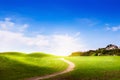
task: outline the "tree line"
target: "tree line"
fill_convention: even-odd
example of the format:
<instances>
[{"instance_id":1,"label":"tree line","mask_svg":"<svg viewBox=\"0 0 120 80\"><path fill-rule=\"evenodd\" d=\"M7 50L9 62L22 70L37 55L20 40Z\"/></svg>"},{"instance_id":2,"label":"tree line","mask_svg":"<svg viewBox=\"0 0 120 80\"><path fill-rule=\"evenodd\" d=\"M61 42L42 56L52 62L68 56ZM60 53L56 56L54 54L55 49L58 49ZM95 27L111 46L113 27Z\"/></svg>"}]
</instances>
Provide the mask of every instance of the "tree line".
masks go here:
<instances>
[{"instance_id":1,"label":"tree line","mask_svg":"<svg viewBox=\"0 0 120 80\"><path fill-rule=\"evenodd\" d=\"M120 49L119 48L106 50L106 48L100 48L96 50L91 50L83 52L77 51L79 52L74 52L69 56L120 56Z\"/></svg>"}]
</instances>

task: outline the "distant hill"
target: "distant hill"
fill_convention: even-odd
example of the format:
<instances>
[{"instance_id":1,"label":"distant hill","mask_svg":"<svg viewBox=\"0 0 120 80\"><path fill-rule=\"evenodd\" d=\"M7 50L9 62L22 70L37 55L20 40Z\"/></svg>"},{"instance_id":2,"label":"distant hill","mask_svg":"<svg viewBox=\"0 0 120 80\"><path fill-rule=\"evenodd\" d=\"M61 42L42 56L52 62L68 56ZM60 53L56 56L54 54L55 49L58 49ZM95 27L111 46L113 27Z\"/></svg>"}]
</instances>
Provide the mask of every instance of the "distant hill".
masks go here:
<instances>
[{"instance_id":1,"label":"distant hill","mask_svg":"<svg viewBox=\"0 0 120 80\"><path fill-rule=\"evenodd\" d=\"M107 46L103 48L99 48L95 50L91 50L83 52L74 52L69 56L120 56L120 48L118 46L111 44L107 45Z\"/></svg>"},{"instance_id":2,"label":"distant hill","mask_svg":"<svg viewBox=\"0 0 120 80\"><path fill-rule=\"evenodd\" d=\"M107 45L105 49L107 50L118 49L119 49L118 46L112 44L108 44L110 45Z\"/></svg>"},{"instance_id":3,"label":"distant hill","mask_svg":"<svg viewBox=\"0 0 120 80\"><path fill-rule=\"evenodd\" d=\"M1 54L6 55L18 56L22 56L35 57L50 57L50 56L54 57L55 55L45 53L41 52L35 52L27 54L26 53L18 52L1 52L0 55L3 55Z\"/></svg>"},{"instance_id":4,"label":"distant hill","mask_svg":"<svg viewBox=\"0 0 120 80\"><path fill-rule=\"evenodd\" d=\"M39 52L36 52L28 54L28 56L35 57L48 57L52 56L53 57L55 55L45 53Z\"/></svg>"}]
</instances>

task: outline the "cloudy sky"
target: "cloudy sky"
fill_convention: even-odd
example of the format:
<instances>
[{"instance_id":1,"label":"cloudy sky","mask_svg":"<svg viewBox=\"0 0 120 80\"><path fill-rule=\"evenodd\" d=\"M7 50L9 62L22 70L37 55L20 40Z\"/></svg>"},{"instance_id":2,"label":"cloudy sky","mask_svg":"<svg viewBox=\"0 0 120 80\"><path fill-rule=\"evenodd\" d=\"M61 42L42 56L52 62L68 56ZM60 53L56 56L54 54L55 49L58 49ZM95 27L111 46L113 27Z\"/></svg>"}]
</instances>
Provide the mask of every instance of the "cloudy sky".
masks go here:
<instances>
[{"instance_id":1,"label":"cloudy sky","mask_svg":"<svg viewBox=\"0 0 120 80\"><path fill-rule=\"evenodd\" d=\"M120 46L120 1L118 0L0 0L0 48L0 52L7 51L14 51L31 52L35 52L37 51L42 52L51 53L59 55L65 55L69 54L74 51L83 51L91 49L96 49L100 47L104 47L109 44L115 44L119 46Z\"/></svg>"}]
</instances>

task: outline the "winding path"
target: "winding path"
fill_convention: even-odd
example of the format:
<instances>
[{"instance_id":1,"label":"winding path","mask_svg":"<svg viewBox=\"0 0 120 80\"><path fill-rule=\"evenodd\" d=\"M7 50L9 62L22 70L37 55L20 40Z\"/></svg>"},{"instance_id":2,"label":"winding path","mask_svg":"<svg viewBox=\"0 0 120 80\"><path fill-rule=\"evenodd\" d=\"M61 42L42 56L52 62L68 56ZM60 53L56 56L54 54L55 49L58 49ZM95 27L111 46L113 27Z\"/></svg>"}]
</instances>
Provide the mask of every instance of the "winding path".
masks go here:
<instances>
[{"instance_id":1,"label":"winding path","mask_svg":"<svg viewBox=\"0 0 120 80\"><path fill-rule=\"evenodd\" d=\"M75 64L69 61L64 59L65 58L61 58L59 59L65 62L69 65L68 68L61 72L54 73L49 75L44 76L32 77L33 78L23 79L26 80L39 80L46 79L59 75L66 73L67 73L73 70L75 66Z\"/></svg>"}]
</instances>

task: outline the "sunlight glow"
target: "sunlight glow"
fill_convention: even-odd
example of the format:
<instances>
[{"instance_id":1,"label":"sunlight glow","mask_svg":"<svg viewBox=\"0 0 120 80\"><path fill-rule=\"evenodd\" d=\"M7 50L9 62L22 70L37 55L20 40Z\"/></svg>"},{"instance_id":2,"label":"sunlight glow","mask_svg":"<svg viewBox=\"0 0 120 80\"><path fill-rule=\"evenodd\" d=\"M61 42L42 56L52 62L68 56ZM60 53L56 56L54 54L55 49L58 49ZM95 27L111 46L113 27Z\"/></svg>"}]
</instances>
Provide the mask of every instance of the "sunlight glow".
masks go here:
<instances>
[{"instance_id":1,"label":"sunlight glow","mask_svg":"<svg viewBox=\"0 0 120 80\"><path fill-rule=\"evenodd\" d=\"M0 43L2 46L1 48L0 46L0 50L3 52L9 51L26 52L30 52L28 53L35 52L41 52L50 53L56 55L68 56L69 55L74 51L77 51L84 48L83 42L81 41L84 41L80 39L80 32L75 33L77 34L71 35L66 34L68 33L64 34L60 34L54 33L50 35L48 33L47 35L41 34L37 34L33 36L26 36L26 33L24 33L27 28L29 28L29 25L27 24L19 24L12 21L10 20L12 19L7 18L6 17L4 21L0 21L0 26L1 24L0 31L0 39L1 39ZM18 26L20 27L15 27Z\"/></svg>"}]
</instances>

